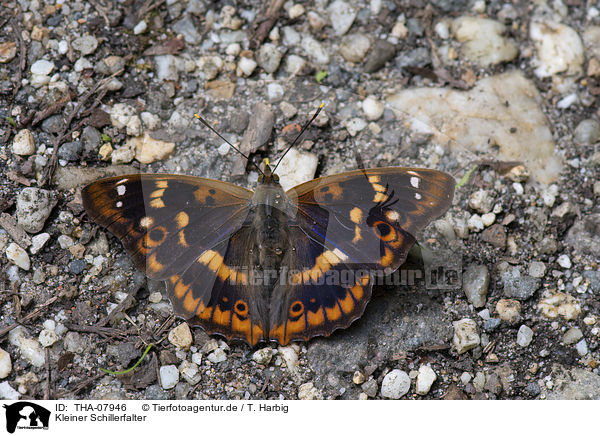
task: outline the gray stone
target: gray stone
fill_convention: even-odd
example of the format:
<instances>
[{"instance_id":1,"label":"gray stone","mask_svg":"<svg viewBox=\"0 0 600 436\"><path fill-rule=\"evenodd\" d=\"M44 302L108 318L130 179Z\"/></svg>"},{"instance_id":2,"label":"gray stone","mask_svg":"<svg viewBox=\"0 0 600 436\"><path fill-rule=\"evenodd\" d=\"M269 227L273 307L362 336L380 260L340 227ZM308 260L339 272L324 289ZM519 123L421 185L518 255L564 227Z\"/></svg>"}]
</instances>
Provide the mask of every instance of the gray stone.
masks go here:
<instances>
[{"instance_id":1,"label":"gray stone","mask_svg":"<svg viewBox=\"0 0 600 436\"><path fill-rule=\"evenodd\" d=\"M485 265L470 265L465 271L463 275L463 290L470 303L476 308L484 307L485 305L489 286L490 276L488 269Z\"/></svg>"},{"instance_id":2,"label":"gray stone","mask_svg":"<svg viewBox=\"0 0 600 436\"><path fill-rule=\"evenodd\" d=\"M59 159L65 160L71 162L79 161L83 148L82 142L78 141L71 142L67 142L62 144L58 150L57 155Z\"/></svg>"},{"instance_id":3,"label":"gray stone","mask_svg":"<svg viewBox=\"0 0 600 436\"><path fill-rule=\"evenodd\" d=\"M523 301L531 297L539 287L540 280L534 277L528 276L521 276L515 277L511 274L507 272L502 274L501 277L504 287L504 295L507 297L517 299Z\"/></svg>"},{"instance_id":4,"label":"gray stone","mask_svg":"<svg viewBox=\"0 0 600 436\"><path fill-rule=\"evenodd\" d=\"M564 334L562 339L564 343L568 345L573 344L577 342L583 337L583 333L582 332L579 328L575 327L568 329Z\"/></svg>"},{"instance_id":5,"label":"gray stone","mask_svg":"<svg viewBox=\"0 0 600 436\"><path fill-rule=\"evenodd\" d=\"M274 73L279 67L282 58L282 54L277 47L273 44L269 43L264 43L260 48L257 54L257 61L258 65L262 68L268 73Z\"/></svg>"},{"instance_id":6,"label":"gray stone","mask_svg":"<svg viewBox=\"0 0 600 436\"><path fill-rule=\"evenodd\" d=\"M532 261L529 265L529 269L528 272L530 276L536 278L540 278L544 277L546 271L546 267L544 263L536 261Z\"/></svg>"},{"instance_id":7,"label":"gray stone","mask_svg":"<svg viewBox=\"0 0 600 436\"><path fill-rule=\"evenodd\" d=\"M454 334L453 343L458 353L461 354L476 347L480 344L480 337L477 330L477 325L475 321L471 319L466 318L455 322L454 323Z\"/></svg>"},{"instance_id":8,"label":"gray stone","mask_svg":"<svg viewBox=\"0 0 600 436\"><path fill-rule=\"evenodd\" d=\"M568 246L572 247L575 254L584 255L589 254L597 258L600 257L600 214L596 213L596 214L585 215L572 226L568 233L565 241Z\"/></svg>"},{"instance_id":9,"label":"gray stone","mask_svg":"<svg viewBox=\"0 0 600 436\"><path fill-rule=\"evenodd\" d=\"M484 321L483 329L489 332L495 330L501 323L501 319L497 318L491 318L489 319Z\"/></svg>"},{"instance_id":10,"label":"gray stone","mask_svg":"<svg viewBox=\"0 0 600 436\"><path fill-rule=\"evenodd\" d=\"M593 144L600 139L600 123L593 119L584 119L579 123L575 129L574 134L575 139L578 143L583 144Z\"/></svg>"},{"instance_id":11,"label":"gray stone","mask_svg":"<svg viewBox=\"0 0 600 436\"><path fill-rule=\"evenodd\" d=\"M538 396L541 392L541 389L538 383L534 381L531 381L525 388L526 392L530 395L534 397Z\"/></svg>"},{"instance_id":12,"label":"gray stone","mask_svg":"<svg viewBox=\"0 0 600 436\"><path fill-rule=\"evenodd\" d=\"M173 24L172 30L182 35L186 43L193 44L199 44L202 40L202 35L198 31L190 15L186 14L182 19Z\"/></svg>"},{"instance_id":13,"label":"gray stone","mask_svg":"<svg viewBox=\"0 0 600 436\"><path fill-rule=\"evenodd\" d=\"M534 333L532 329L525 325L521 325L521 326L518 331L516 340L518 345L522 347L527 347L531 342L533 338Z\"/></svg>"},{"instance_id":14,"label":"gray stone","mask_svg":"<svg viewBox=\"0 0 600 436\"><path fill-rule=\"evenodd\" d=\"M84 270L85 272L86 268L87 264L85 260L79 259L75 259L70 262L68 267L71 274L80 275Z\"/></svg>"},{"instance_id":15,"label":"gray stone","mask_svg":"<svg viewBox=\"0 0 600 436\"><path fill-rule=\"evenodd\" d=\"M38 233L43 229L44 225L52 210L57 203L56 199L51 191L30 187L26 187L21 190L17 197L17 205L16 212L18 223L24 230L30 233Z\"/></svg>"},{"instance_id":16,"label":"gray stone","mask_svg":"<svg viewBox=\"0 0 600 436\"><path fill-rule=\"evenodd\" d=\"M336 35L344 35L351 27L356 17L357 13L353 6L341 0L336 0L328 6L328 12L330 21Z\"/></svg>"},{"instance_id":17,"label":"gray stone","mask_svg":"<svg viewBox=\"0 0 600 436\"><path fill-rule=\"evenodd\" d=\"M342 39L339 48L339 52L344 59L349 62L358 63L363 60L368 52L371 45L370 39L364 33L355 33L353 34L345 35Z\"/></svg>"},{"instance_id":18,"label":"gray stone","mask_svg":"<svg viewBox=\"0 0 600 436\"><path fill-rule=\"evenodd\" d=\"M75 39L71 44L74 50L79 51L83 56L91 54L95 51L98 45L98 41L94 36L90 35L85 35Z\"/></svg>"},{"instance_id":19,"label":"gray stone","mask_svg":"<svg viewBox=\"0 0 600 436\"><path fill-rule=\"evenodd\" d=\"M600 376L589 371L575 367L570 370L557 364L552 369L552 379L554 383L554 388L546 394L546 398L550 400L573 400L577 399L600 400Z\"/></svg>"}]
</instances>

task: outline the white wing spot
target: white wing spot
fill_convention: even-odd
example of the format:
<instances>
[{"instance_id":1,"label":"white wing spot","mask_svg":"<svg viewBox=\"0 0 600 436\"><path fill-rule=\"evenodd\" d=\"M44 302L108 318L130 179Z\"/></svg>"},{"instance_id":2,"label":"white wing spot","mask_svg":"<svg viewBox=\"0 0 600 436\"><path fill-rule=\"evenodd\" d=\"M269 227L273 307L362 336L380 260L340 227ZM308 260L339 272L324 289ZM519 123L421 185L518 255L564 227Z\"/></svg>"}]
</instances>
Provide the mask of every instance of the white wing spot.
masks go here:
<instances>
[{"instance_id":1,"label":"white wing spot","mask_svg":"<svg viewBox=\"0 0 600 436\"><path fill-rule=\"evenodd\" d=\"M415 188L419 188L420 179L417 177L411 177L410 180L410 184Z\"/></svg>"},{"instance_id":2,"label":"white wing spot","mask_svg":"<svg viewBox=\"0 0 600 436\"><path fill-rule=\"evenodd\" d=\"M419 193L415 193L415 199L420 200L422 197Z\"/></svg>"},{"instance_id":3,"label":"white wing spot","mask_svg":"<svg viewBox=\"0 0 600 436\"><path fill-rule=\"evenodd\" d=\"M124 195L126 191L126 187L124 185L121 185L117 186L117 194L120 196Z\"/></svg>"},{"instance_id":4,"label":"white wing spot","mask_svg":"<svg viewBox=\"0 0 600 436\"><path fill-rule=\"evenodd\" d=\"M116 204L117 209L118 208L121 208L123 205L124 204L120 201L119 200Z\"/></svg>"},{"instance_id":5,"label":"white wing spot","mask_svg":"<svg viewBox=\"0 0 600 436\"><path fill-rule=\"evenodd\" d=\"M399 220L399 216L400 217L398 212L393 210L390 210L386 212L386 218L391 221L393 222L397 222Z\"/></svg>"}]
</instances>

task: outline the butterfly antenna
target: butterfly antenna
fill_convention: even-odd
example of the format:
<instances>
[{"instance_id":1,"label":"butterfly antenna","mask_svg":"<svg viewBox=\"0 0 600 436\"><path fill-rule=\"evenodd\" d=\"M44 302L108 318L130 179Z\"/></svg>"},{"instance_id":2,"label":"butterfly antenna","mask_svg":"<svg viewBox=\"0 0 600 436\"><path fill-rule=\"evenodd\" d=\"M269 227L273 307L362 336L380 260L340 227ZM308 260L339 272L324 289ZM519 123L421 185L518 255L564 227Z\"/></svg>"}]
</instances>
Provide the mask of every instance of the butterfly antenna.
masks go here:
<instances>
[{"instance_id":1,"label":"butterfly antenna","mask_svg":"<svg viewBox=\"0 0 600 436\"><path fill-rule=\"evenodd\" d=\"M197 113L193 115L203 124L210 130L237 152L248 161L255 166L262 175L264 175L264 173L256 163L254 162L237 147L235 146L229 141L224 137L215 129L204 119Z\"/></svg>"},{"instance_id":2,"label":"butterfly antenna","mask_svg":"<svg viewBox=\"0 0 600 436\"><path fill-rule=\"evenodd\" d=\"M281 162L285 156L298 141L305 131L316 118L319 114L323 108L325 103L323 101L315 113L311 118L303 127L300 132L289 147L287 148L275 166L272 171L274 173L276 169Z\"/></svg>"}]
</instances>

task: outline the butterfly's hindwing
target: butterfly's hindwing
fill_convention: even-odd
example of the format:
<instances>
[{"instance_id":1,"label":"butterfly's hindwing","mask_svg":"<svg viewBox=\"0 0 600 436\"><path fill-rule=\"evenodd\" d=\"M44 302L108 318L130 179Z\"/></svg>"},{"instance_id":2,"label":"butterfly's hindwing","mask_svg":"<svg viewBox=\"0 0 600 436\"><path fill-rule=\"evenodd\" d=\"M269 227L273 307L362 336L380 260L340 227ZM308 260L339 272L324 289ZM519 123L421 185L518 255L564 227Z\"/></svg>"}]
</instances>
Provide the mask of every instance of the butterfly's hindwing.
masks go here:
<instances>
[{"instance_id":1,"label":"butterfly's hindwing","mask_svg":"<svg viewBox=\"0 0 600 436\"><path fill-rule=\"evenodd\" d=\"M170 277L167 281L167 290L174 307L175 312L186 319L191 325L199 325L209 332L221 334L229 339L241 339L254 346L258 341L265 340L265 328L262 324L267 312L265 297L261 295L262 289L253 276L256 270L248 248L251 243L253 233L251 227L244 226L228 239L221 242L202 253L184 272Z\"/></svg>"}]
</instances>

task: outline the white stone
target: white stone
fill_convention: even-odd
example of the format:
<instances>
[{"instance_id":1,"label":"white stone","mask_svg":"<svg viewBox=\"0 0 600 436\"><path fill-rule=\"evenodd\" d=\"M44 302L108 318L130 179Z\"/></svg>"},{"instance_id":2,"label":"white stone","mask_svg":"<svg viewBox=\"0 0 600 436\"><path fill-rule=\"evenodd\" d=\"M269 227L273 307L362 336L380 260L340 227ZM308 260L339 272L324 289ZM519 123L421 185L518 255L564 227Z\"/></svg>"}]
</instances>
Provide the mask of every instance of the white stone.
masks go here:
<instances>
[{"instance_id":1,"label":"white stone","mask_svg":"<svg viewBox=\"0 0 600 436\"><path fill-rule=\"evenodd\" d=\"M329 5L328 9L329 18L335 34L339 36L345 34L351 27L356 17L357 13L351 5L341 0L336 0Z\"/></svg>"},{"instance_id":2,"label":"white stone","mask_svg":"<svg viewBox=\"0 0 600 436\"><path fill-rule=\"evenodd\" d=\"M161 366L159 370L161 384L162 388L166 390L171 389L176 386L179 380L179 371L175 365L167 365L165 366Z\"/></svg>"},{"instance_id":3,"label":"white stone","mask_svg":"<svg viewBox=\"0 0 600 436\"><path fill-rule=\"evenodd\" d=\"M584 356L588 354L588 350L587 343L585 339L581 339L575 346L576 350L580 356Z\"/></svg>"},{"instance_id":4,"label":"white stone","mask_svg":"<svg viewBox=\"0 0 600 436\"><path fill-rule=\"evenodd\" d=\"M45 76L49 75L55 67L54 63L43 59L42 59L35 62L31 65L30 72L33 74Z\"/></svg>"},{"instance_id":5,"label":"white stone","mask_svg":"<svg viewBox=\"0 0 600 436\"><path fill-rule=\"evenodd\" d=\"M84 35L84 36L74 39L71 44L74 50L81 52L81 54L85 56L93 53L96 49L98 45L98 40L92 35Z\"/></svg>"},{"instance_id":6,"label":"white stone","mask_svg":"<svg viewBox=\"0 0 600 436\"><path fill-rule=\"evenodd\" d=\"M157 291L150 294L148 298L149 302L155 304L159 303L162 299L162 293Z\"/></svg>"},{"instance_id":7,"label":"white stone","mask_svg":"<svg viewBox=\"0 0 600 436\"><path fill-rule=\"evenodd\" d=\"M280 183L284 190L287 190L299 184L313 179L318 165L318 157L316 154L297 150L296 148L292 148L285 156L279 165L277 169L280 179Z\"/></svg>"},{"instance_id":8,"label":"white stone","mask_svg":"<svg viewBox=\"0 0 600 436\"><path fill-rule=\"evenodd\" d=\"M155 130L161 127L161 120L159 116L147 111L145 111L140 114L140 117L144 125L150 130Z\"/></svg>"},{"instance_id":9,"label":"white stone","mask_svg":"<svg viewBox=\"0 0 600 436\"><path fill-rule=\"evenodd\" d=\"M240 74L246 76L250 76L253 73L257 66L257 62L250 58L245 57L241 57L239 61L238 62L238 71L242 73Z\"/></svg>"},{"instance_id":10,"label":"white stone","mask_svg":"<svg viewBox=\"0 0 600 436\"><path fill-rule=\"evenodd\" d=\"M39 234L32 237L31 242L32 240L32 245L30 246L29 251L33 254L35 254L39 252L44 246L50 238L49 234L44 232Z\"/></svg>"},{"instance_id":11,"label":"white stone","mask_svg":"<svg viewBox=\"0 0 600 436\"><path fill-rule=\"evenodd\" d=\"M10 355L4 350L0 348L0 379L4 379L5 378L11 373L12 369L12 364Z\"/></svg>"},{"instance_id":12,"label":"white stone","mask_svg":"<svg viewBox=\"0 0 600 436\"><path fill-rule=\"evenodd\" d=\"M132 144L128 143L124 145L113 150L110 156L112 165L120 165L130 163L135 157L135 148Z\"/></svg>"},{"instance_id":13,"label":"white stone","mask_svg":"<svg viewBox=\"0 0 600 436\"><path fill-rule=\"evenodd\" d=\"M421 365L418 374L416 384L416 393L420 395L426 395L430 390L432 385L437 378L435 371L429 366L425 365Z\"/></svg>"},{"instance_id":14,"label":"white stone","mask_svg":"<svg viewBox=\"0 0 600 436\"><path fill-rule=\"evenodd\" d=\"M569 75L581 74L585 58L583 44L579 36L575 30L570 27L563 24L547 20L535 20L531 22L529 27L530 37L536 49L536 56L535 61L537 68L533 71L538 77L543 78L551 76L560 73L565 73Z\"/></svg>"},{"instance_id":15,"label":"white stone","mask_svg":"<svg viewBox=\"0 0 600 436\"><path fill-rule=\"evenodd\" d=\"M56 343L59 339L58 336L55 331L46 329L45 329L40 332L38 339L40 343L43 347L49 347Z\"/></svg>"},{"instance_id":16,"label":"white stone","mask_svg":"<svg viewBox=\"0 0 600 436\"><path fill-rule=\"evenodd\" d=\"M272 350L270 347L265 347L254 352L252 356L252 360L253 360L257 363L265 366L269 364L271 360L273 355Z\"/></svg>"},{"instance_id":17,"label":"white stone","mask_svg":"<svg viewBox=\"0 0 600 436\"><path fill-rule=\"evenodd\" d=\"M407 373L399 369L395 369L386 374L382 382L381 389L381 395L386 398L394 399L398 399L407 394L410 388L410 379Z\"/></svg>"},{"instance_id":18,"label":"white stone","mask_svg":"<svg viewBox=\"0 0 600 436\"><path fill-rule=\"evenodd\" d=\"M288 11L289 18L293 20L294 19L298 18L304 14L305 10L303 5L298 3L290 7Z\"/></svg>"},{"instance_id":19,"label":"white stone","mask_svg":"<svg viewBox=\"0 0 600 436\"><path fill-rule=\"evenodd\" d=\"M481 219L484 226L487 227L491 226L495 221L496 219L496 214L492 212L488 213L486 213L481 216Z\"/></svg>"},{"instance_id":20,"label":"white stone","mask_svg":"<svg viewBox=\"0 0 600 436\"><path fill-rule=\"evenodd\" d=\"M546 267L544 263L542 262L536 261L532 261L529 266L528 273L531 277L540 278L544 277L544 276L546 272Z\"/></svg>"},{"instance_id":21,"label":"white stone","mask_svg":"<svg viewBox=\"0 0 600 436\"><path fill-rule=\"evenodd\" d=\"M453 323L454 331L453 343L458 353L461 354L474 348L480 344L480 337L478 333L476 321L466 318Z\"/></svg>"},{"instance_id":22,"label":"white stone","mask_svg":"<svg viewBox=\"0 0 600 436\"><path fill-rule=\"evenodd\" d=\"M269 83L267 86L267 98L271 101L280 101L283 97L285 93L285 89L284 88L281 84L277 83Z\"/></svg>"},{"instance_id":23,"label":"white stone","mask_svg":"<svg viewBox=\"0 0 600 436\"><path fill-rule=\"evenodd\" d=\"M83 57L80 57L75 63L73 68L75 72L81 72L86 69L92 69L93 67L92 63L87 59Z\"/></svg>"},{"instance_id":24,"label":"white stone","mask_svg":"<svg viewBox=\"0 0 600 436\"><path fill-rule=\"evenodd\" d=\"M169 342L179 348L185 350L189 349L193 342L193 337L190 328L186 322L183 322L169 332L168 337Z\"/></svg>"},{"instance_id":25,"label":"white stone","mask_svg":"<svg viewBox=\"0 0 600 436\"><path fill-rule=\"evenodd\" d=\"M296 370L298 362L298 354L291 345L286 347L278 347L278 351L281 356L286 364L287 368L292 372Z\"/></svg>"},{"instance_id":26,"label":"white stone","mask_svg":"<svg viewBox=\"0 0 600 436\"><path fill-rule=\"evenodd\" d=\"M367 126L367 122L361 118L351 118L351 119L344 121L344 125L349 134L353 137L357 135L360 131L364 130Z\"/></svg>"},{"instance_id":27,"label":"white stone","mask_svg":"<svg viewBox=\"0 0 600 436\"><path fill-rule=\"evenodd\" d=\"M467 223L468 225L469 230L473 231L474 232L478 232L484 229L484 225L480 215L476 214L472 214Z\"/></svg>"},{"instance_id":28,"label":"white stone","mask_svg":"<svg viewBox=\"0 0 600 436\"><path fill-rule=\"evenodd\" d=\"M27 252L18 245L13 242L6 248L6 255L7 259L24 270L28 271L30 268L30 260Z\"/></svg>"},{"instance_id":29,"label":"white stone","mask_svg":"<svg viewBox=\"0 0 600 436\"><path fill-rule=\"evenodd\" d=\"M339 46L339 52L344 59L349 62L358 63L362 61L368 52L371 45L370 39L365 34L359 33L355 33L353 34L345 35L342 40Z\"/></svg>"},{"instance_id":30,"label":"white stone","mask_svg":"<svg viewBox=\"0 0 600 436\"><path fill-rule=\"evenodd\" d=\"M568 255L564 254L563 254L559 256L557 260L558 264L563 268L567 269L571 268L572 264L572 263Z\"/></svg>"},{"instance_id":31,"label":"white stone","mask_svg":"<svg viewBox=\"0 0 600 436\"><path fill-rule=\"evenodd\" d=\"M179 68L180 60L176 57L167 53L166 55L160 55L154 56L154 60L156 65L156 76L159 81L177 81L179 78Z\"/></svg>"},{"instance_id":32,"label":"white stone","mask_svg":"<svg viewBox=\"0 0 600 436\"><path fill-rule=\"evenodd\" d=\"M303 400L322 400L323 397L320 391L316 388L314 386L312 382L308 382L299 386L298 391L298 399Z\"/></svg>"},{"instance_id":33,"label":"white stone","mask_svg":"<svg viewBox=\"0 0 600 436\"><path fill-rule=\"evenodd\" d=\"M31 132L27 129L21 129L15 136L13 140L12 147L12 152L17 155L26 156L32 155L35 151L35 143L34 138Z\"/></svg>"},{"instance_id":34,"label":"white stone","mask_svg":"<svg viewBox=\"0 0 600 436\"><path fill-rule=\"evenodd\" d=\"M201 381L201 372L199 369L197 364L186 360L183 360L179 367L179 373L190 385L194 386Z\"/></svg>"},{"instance_id":35,"label":"white stone","mask_svg":"<svg viewBox=\"0 0 600 436\"><path fill-rule=\"evenodd\" d=\"M301 45L305 53L317 64L321 65L325 65L329 63L330 59L328 52L321 43L309 35L303 35Z\"/></svg>"},{"instance_id":36,"label":"white stone","mask_svg":"<svg viewBox=\"0 0 600 436\"><path fill-rule=\"evenodd\" d=\"M492 20L483 18L463 16L452 21L452 30L457 40L462 43L462 51L465 56L471 60L482 66L487 66L499 63L513 60L518 55L518 49L516 44L511 40L502 36L506 29L504 25L499 22Z\"/></svg>"},{"instance_id":37,"label":"white stone","mask_svg":"<svg viewBox=\"0 0 600 436\"><path fill-rule=\"evenodd\" d=\"M168 142L152 138L146 131L143 135L131 138L127 141L126 145L135 149L135 158L141 163L148 164L168 157L175 149L175 142Z\"/></svg>"},{"instance_id":38,"label":"white stone","mask_svg":"<svg viewBox=\"0 0 600 436\"><path fill-rule=\"evenodd\" d=\"M70 236L66 235L60 235L57 239L57 241L62 249L68 249L74 245L74 241L73 240Z\"/></svg>"},{"instance_id":39,"label":"white stone","mask_svg":"<svg viewBox=\"0 0 600 436\"><path fill-rule=\"evenodd\" d=\"M524 193L524 189L522 184L517 182L514 182L512 185L513 189L514 189L516 194L518 195L522 195Z\"/></svg>"},{"instance_id":40,"label":"white stone","mask_svg":"<svg viewBox=\"0 0 600 436\"><path fill-rule=\"evenodd\" d=\"M384 105L380 102L373 96L370 96L364 99L362 103L362 108L368 120L373 121L379 119L383 115L384 109Z\"/></svg>"},{"instance_id":41,"label":"white stone","mask_svg":"<svg viewBox=\"0 0 600 436\"><path fill-rule=\"evenodd\" d=\"M293 54L286 56L284 64L284 68L287 73L294 75L299 73L304 68L306 64L306 60L299 56Z\"/></svg>"},{"instance_id":42,"label":"white stone","mask_svg":"<svg viewBox=\"0 0 600 436\"><path fill-rule=\"evenodd\" d=\"M465 371L465 372L462 373L460 379L463 384L464 385L465 385L470 382L472 378L471 374Z\"/></svg>"},{"instance_id":43,"label":"white stone","mask_svg":"<svg viewBox=\"0 0 600 436\"><path fill-rule=\"evenodd\" d=\"M15 400L19 399L21 394L13 388L12 388L8 382L9 381L5 381L1 383L0 384L0 399L5 400Z\"/></svg>"},{"instance_id":44,"label":"white stone","mask_svg":"<svg viewBox=\"0 0 600 436\"><path fill-rule=\"evenodd\" d=\"M134 34L138 35L146 31L147 29L147 23L143 20L139 22L138 22L134 28L133 29Z\"/></svg>"},{"instance_id":45,"label":"white stone","mask_svg":"<svg viewBox=\"0 0 600 436\"><path fill-rule=\"evenodd\" d=\"M193 352L191 358L193 363L194 363L197 365L201 365L202 361L202 353L198 352L195 352L194 354Z\"/></svg>"},{"instance_id":46,"label":"white stone","mask_svg":"<svg viewBox=\"0 0 600 436\"><path fill-rule=\"evenodd\" d=\"M561 159L555 152L555 144L548 120L541 108L539 102L542 98L534 83L519 72L515 70L482 79L469 91L459 91L449 88L432 88L424 87L403 90L388 97L387 102L402 123L415 133L431 135L431 141L435 144L447 144L457 150L492 153L500 159L508 161L521 161L536 181L548 184L558 179L562 165Z\"/></svg>"},{"instance_id":47,"label":"white stone","mask_svg":"<svg viewBox=\"0 0 600 436\"><path fill-rule=\"evenodd\" d=\"M215 350L207 356L207 360L208 360L213 363L219 363L227 360L227 356L223 349L218 348Z\"/></svg>"},{"instance_id":48,"label":"white stone","mask_svg":"<svg viewBox=\"0 0 600 436\"><path fill-rule=\"evenodd\" d=\"M472 193L469 198L468 203L470 207L483 214L488 213L492 210L494 203L494 199L488 191L480 189Z\"/></svg>"},{"instance_id":49,"label":"white stone","mask_svg":"<svg viewBox=\"0 0 600 436\"><path fill-rule=\"evenodd\" d=\"M525 325L521 325L518 331L517 335L517 339L516 341L519 346L523 347L527 347L531 342L533 338L534 333L532 329Z\"/></svg>"},{"instance_id":50,"label":"white stone","mask_svg":"<svg viewBox=\"0 0 600 436\"><path fill-rule=\"evenodd\" d=\"M565 344L570 345L575 343L579 341L583 338L583 334L581 330L579 328L575 327L567 330L563 336L563 339L562 339Z\"/></svg>"},{"instance_id":51,"label":"white stone","mask_svg":"<svg viewBox=\"0 0 600 436\"><path fill-rule=\"evenodd\" d=\"M450 34L450 29L447 21L446 20L442 20L435 24L434 29L434 30L438 35L441 39L445 39L449 38Z\"/></svg>"},{"instance_id":52,"label":"white stone","mask_svg":"<svg viewBox=\"0 0 600 436\"><path fill-rule=\"evenodd\" d=\"M18 348L23 358L35 367L41 367L45 365L45 354L37 341L27 336L26 330L22 327L18 327L9 332L9 340L12 345Z\"/></svg>"}]
</instances>

